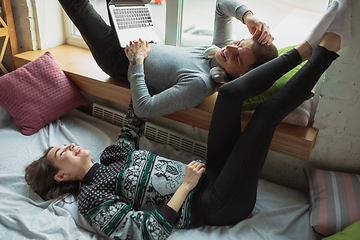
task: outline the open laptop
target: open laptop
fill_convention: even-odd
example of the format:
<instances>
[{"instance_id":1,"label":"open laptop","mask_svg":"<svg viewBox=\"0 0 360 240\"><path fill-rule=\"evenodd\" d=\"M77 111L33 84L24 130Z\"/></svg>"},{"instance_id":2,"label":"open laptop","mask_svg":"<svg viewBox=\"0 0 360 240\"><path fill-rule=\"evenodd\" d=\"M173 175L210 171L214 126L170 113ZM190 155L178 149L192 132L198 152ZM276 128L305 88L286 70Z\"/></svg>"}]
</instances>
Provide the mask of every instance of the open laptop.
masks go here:
<instances>
[{"instance_id":1,"label":"open laptop","mask_svg":"<svg viewBox=\"0 0 360 240\"><path fill-rule=\"evenodd\" d=\"M154 26L149 5L150 0L112 0L108 5L111 17L115 27L121 46L124 47L129 44L129 40L130 41L138 40L140 38L149 42L152 41L159 42L159 37Z\"/></svg>"}]
</instances>

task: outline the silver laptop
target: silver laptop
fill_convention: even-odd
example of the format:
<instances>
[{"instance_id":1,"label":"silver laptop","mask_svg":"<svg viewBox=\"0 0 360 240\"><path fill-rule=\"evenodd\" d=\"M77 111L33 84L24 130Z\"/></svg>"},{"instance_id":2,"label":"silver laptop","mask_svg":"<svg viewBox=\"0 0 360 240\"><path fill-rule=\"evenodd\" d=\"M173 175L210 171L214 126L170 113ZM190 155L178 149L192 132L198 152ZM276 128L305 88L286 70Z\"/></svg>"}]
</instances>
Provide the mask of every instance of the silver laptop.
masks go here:
<instances>
[{"instance_id":1,"label":"silver laptop","mask_svg":"<svg viewBox=\"0 0 360 240\"><path fill-rule=\"evenodd\" d=\"M111 0L108 6L110 11L111 17L115 27L121 46L124 47L129 44L129 40L130 41L138 40L140 38L145 41L151 42L149 41L159 42L159 37L154 26L152 17L149 5L150 0Z\"/></svg>"}]
</instances>

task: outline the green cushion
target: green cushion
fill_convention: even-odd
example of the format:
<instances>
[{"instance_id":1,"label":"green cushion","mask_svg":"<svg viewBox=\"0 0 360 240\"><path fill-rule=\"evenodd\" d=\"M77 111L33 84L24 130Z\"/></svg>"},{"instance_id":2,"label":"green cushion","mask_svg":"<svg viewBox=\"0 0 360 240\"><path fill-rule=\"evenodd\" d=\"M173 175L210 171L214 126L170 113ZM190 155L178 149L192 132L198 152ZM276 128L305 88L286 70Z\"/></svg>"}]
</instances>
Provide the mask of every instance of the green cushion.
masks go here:
<instances>
[{"instance_id":1,"label":"green cushion","mask_svg":"<svg viewBox=\"0 0 360 240\"><path fill-rule=\"evenodd\" d=\"M246 111L253 110L262 102L270 98L278 92L286 83L305 63L306 62L303 62L290 71L280 78L267 90L261 94L258 95L248 99L244 101L242 111ZM278 50L279 55L281 55L297 46L295 45L296 46L291 46L284 48ZM308 99L314 96L314 92L312 91L309 95Z\"/></svg>"},{"instance_id":2,"label":"green cushion","mask_svg":"<svg viewBox=\"0 0 360 240\"><path fill-rule=\"evenodd\" d=\"M336 234L332 235L329 237L323 238L323 240L358 240L360 237L360 221L357 221L343 230L344 231L337 232Z\"/></svg>"}]
</instances>

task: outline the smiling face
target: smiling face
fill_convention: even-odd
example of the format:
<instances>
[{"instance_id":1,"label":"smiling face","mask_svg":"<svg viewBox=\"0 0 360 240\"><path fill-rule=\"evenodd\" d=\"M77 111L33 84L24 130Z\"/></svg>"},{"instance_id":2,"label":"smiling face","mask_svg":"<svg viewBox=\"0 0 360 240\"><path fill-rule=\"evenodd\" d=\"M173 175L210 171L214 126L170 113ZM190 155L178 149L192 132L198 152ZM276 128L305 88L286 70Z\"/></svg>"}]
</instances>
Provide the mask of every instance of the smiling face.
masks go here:
<instances>
[{"instance_id":1,"label":"smiling face","mask_svg":"<svg viewBox=\"0 0 360 240\"><path fill-rule=\"evenodd\" d=\"M82 148L73 144L67 145L63 145L57 146L53 148L49 151L47 155L47 159L53 163L59 170L55 176L55 180L59 182L62 181L67 181L82 180L82 179L93 164L90 155L90 151Z\"/></svg>"},{"instance_id":2,"label":"smiling face","mask_svg":"<svg viewBox=\"0 0 360 240\"><path fill-rule=\"evenodd\" d=\"M238 77L244 74L250 70L250 66L255 62L255 58L252 50L253 40L251 39L244 39L240 41L234 41L225 47L220 49L216 52L215 57L220 66L233 78Z\"/></svg>"}]
</instances>

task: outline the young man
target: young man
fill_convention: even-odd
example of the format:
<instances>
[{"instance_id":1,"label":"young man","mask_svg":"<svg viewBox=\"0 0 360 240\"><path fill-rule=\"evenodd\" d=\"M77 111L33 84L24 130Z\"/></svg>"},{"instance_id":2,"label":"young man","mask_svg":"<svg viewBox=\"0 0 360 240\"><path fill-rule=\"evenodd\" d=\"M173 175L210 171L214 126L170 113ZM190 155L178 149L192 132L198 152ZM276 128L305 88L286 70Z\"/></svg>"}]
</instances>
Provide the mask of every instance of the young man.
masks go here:
<instances>
[{"instance_id":1,"label":"young man","mask_svg":"<svg viewBox=\"0 0 360 240\"><path fill-rule=\"evenodd\" d=\"M217 91L221 84L211 80L210 70L215 67L221 67L229 80L239 77L253 68L277 56L277 50L272 44L273 38L269 32L269 28L266 24L259 21L247 7L237 0L217 0L216 7L213 44L219 47L214 58L204 58L204 52L210 46L187 48L153 44L147 44L152 39L145 39L131 42L128 47L120 45L119 41L114 29L107 25L87 0L59 0L67 14L80 31L99 66L112 77L118 79L126 79L130 82L132 99L135 111L139 117L150 117L166 115L177 111L197 106L206 97ZM238 41L232 41L231 22L232 18L242 21L248 28L254 38ZM150 92L155 94L151 97Z\"/></svg>"}]
</instances>

